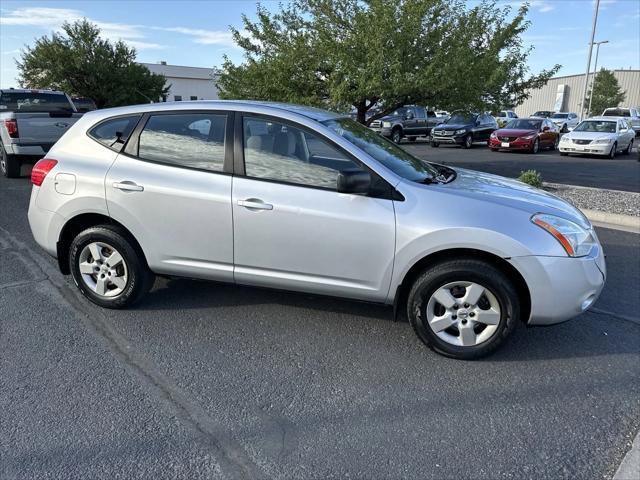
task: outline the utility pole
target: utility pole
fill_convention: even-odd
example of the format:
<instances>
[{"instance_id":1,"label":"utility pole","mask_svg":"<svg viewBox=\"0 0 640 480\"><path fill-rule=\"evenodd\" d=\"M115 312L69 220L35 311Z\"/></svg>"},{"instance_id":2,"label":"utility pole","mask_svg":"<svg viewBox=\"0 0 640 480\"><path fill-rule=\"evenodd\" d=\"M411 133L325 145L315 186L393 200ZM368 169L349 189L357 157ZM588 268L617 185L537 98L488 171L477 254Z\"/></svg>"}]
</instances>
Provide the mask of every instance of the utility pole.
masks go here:
<instances>
[{"instance_id":1,"label":"utility pole","mask_svg":"<svg viewBox=\"0 0 640 480\"><path fill-rule=\"evenodd\" d=\"M601 44L607 43L610 41L607 40L594 43L598 46L596 48L596 52L593 78L591 88L591 92L589 96L589 105L587 111L587 117L591 116L591 108L593 93L594 91L597 72L598 57L599 53L599 48Z\"/></svg>"},{"instance_id":2,"label":"utility pole","mask_svg":"<svg viewBox=\"0 0 640 480\"><path fill-rule=\"evenodd\" d=\"M589 50L588 59L584 81L584 85L581 103L580 116L580 120L584 119L585 104L588 86L588 81L590 70L591 60L594 41L598 15L600 0L596 0L595 4L592 29L591 38L589 45Z\"/></svg>"}]
</instances>

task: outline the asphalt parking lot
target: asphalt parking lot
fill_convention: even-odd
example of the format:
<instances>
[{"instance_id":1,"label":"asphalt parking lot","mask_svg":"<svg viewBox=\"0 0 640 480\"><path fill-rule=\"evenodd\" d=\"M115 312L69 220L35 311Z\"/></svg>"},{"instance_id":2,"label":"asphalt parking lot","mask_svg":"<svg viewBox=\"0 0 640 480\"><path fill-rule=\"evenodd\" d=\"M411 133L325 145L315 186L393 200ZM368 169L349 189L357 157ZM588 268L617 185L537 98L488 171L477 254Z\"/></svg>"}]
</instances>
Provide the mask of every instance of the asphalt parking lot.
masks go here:
<instances>
[{"instance_id":1,"label":"asphalt parking lot","mask_svg":"<svg viewBox=\"0 0 640 480\"><path fill-rule=\"evenodd\" d=\"M415 155L426 160L492 173L509 177L518 177L522 170L533 169L541 173L544 181L558 183L636 192L640 192L640 165L635 148L631 155L618 155L614 160L593 156L562 156L556 151L543 150L535 154L503 151L493 152L485 145L477 144L470 150L465 150L459 147L443 145L434 149L421 137L414 143L403 141L400 145ZM640 144L640 137L636 137L635 145Z\"/></svg>"},{"instance_id":2,"label":"asphalt parking lot","mask_svg":"<svg viewBox=\"0 0 640 480\"><path fill-rule=\"evenodd\" d=\"M29 179L0 181L0 478L336 478L579 478L610 478L640 427L640 298L636 293L640 278L640 235L612 230L597 230L608 256L609 281L593 312L555 327L516 330L506 347L480 363L448 360L425 349L405 322L393 322L390 308L335 299L186 280L158 280L151 294L137 308L127 311L103 310L85 301L31 238L26 216L30 189ZM453 163L459 150L439 148L438 153ZM477 146L469 163L480 162L485 149Z\"/></svg>"}]
</instances>

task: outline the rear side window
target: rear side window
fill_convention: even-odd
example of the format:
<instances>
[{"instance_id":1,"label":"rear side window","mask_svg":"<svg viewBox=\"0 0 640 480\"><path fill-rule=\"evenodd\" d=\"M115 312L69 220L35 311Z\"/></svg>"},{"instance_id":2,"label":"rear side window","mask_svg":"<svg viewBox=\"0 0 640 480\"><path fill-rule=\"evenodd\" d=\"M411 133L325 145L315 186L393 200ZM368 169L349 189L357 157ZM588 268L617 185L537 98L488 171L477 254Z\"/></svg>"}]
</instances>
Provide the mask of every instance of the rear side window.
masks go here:
<instances>
[{"instance_id":1,"label":"rear side window","mask_svg":"<svg viewBox=\"0 0 640 480\"><path fill-rule=\"evenodd\" d=\"M131 116L119 117L105 120L89 131L89 135L96 140L106 146L116 151L120 151L140 119L140 115L133 115Z\"/></svg>"},{"instance_id":2,"label":"rear side window","mask_svg":"<svg viewBox=\"0 0 640 480\"><path fill-rule=\"evenodd\" d=\"M162 114L150 116L140 135L138 156L142 159L184 167L201 169L219 172L223 171L225 151L225 139L226 115L203 113L191 114Z\"/></svg>"}]
</instances>

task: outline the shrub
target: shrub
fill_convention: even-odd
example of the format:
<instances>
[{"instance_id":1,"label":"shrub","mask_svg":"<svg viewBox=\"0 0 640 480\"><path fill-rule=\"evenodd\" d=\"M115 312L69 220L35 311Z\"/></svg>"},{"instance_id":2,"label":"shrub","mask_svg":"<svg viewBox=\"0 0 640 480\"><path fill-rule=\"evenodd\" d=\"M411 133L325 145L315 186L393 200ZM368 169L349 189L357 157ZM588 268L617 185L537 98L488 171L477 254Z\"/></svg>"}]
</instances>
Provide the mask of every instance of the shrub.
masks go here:
<instances>
[{"instance_id":1,"label":"shrub","mask_svg":"<svg viewBox=\"0 0 640 480\"><path fill-rule=\"evenodd\" d=\"M541 174L535 170L528 170L522 171L518 179L518 180L522 182L530 185L537 188L541 188L543 185L543 180Z\"/></svg>"}]
</instances>

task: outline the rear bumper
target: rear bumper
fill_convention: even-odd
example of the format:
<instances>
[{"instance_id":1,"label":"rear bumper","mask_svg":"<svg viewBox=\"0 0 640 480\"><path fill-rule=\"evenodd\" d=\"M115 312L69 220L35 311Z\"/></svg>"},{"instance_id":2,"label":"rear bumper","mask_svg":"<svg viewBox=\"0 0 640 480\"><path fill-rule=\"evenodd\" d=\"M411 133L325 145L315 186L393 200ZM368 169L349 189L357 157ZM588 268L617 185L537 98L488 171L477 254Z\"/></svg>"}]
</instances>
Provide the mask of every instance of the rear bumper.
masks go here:
<instances>
[{"instance_id":1,"label":"rear bumper","mask_svg":"<svg viewBox=\"0 0 640 480\"><path fill-rule=\"evenodd\" d=\"M531 313L527 323L532 326L556 324L570 319L588 310L596 301L604 287L606 276L606 266L602 248L598 245L589 256L579 258L534 256L516 257L511 259L512 264L522 273L527 282L531 297Z\"/></svg>"},{"instance_id":2,"label":"rear bumper","mask_svg":"<svg viewBox=\"0 0 640 480\"><path fill-rule=\"evenodd\" d=\"M7 154L11 155L30 156L38 156L43 157L50 150L53 145L52 143L34 143L22 144L10 143L5 145L5 149Z\"/></svg>"},{"instance_id":3,"label":"rear bumper","mask_svg":"<svg viewBox=\"0 0 640 480\"><path fill-rule=\"evenodd\" d=\"M28 219L32 234L37 244L41 246L46 252L55 257L57 256L57 244L60 233L64 225L64 218L59 214L41 208L36 205L36 198L40 187L33 187L32 189L28 213Z\"/></svg>"}]
</instances>

